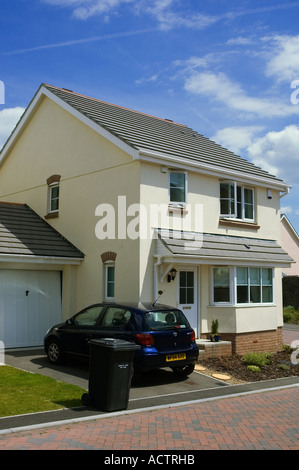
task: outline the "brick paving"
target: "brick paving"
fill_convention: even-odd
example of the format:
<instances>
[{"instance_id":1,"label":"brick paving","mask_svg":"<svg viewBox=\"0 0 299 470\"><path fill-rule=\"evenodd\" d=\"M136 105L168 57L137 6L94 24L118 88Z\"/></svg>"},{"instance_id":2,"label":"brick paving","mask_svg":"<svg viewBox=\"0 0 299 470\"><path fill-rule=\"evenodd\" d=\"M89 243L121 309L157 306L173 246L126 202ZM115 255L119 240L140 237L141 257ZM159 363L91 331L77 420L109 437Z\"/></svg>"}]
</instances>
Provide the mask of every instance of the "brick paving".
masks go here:
<instances>
[{"instance_id":1,"label":"brick paving","mask_svg":"<svg viewBox=\"0 0 299 470\"><path fill-rule=\"evenodd\" d=\"M234 397L219 398L212 401L206 401L180 406L149 411L141 411L129 414L121 413L117 416L106 417L99 419L38 429L0 435L0 450L112 450L116 451L129 450L133 451L148 450L188 451L203 450L299 450L299 386Z\"/></svg>"}]
</instances>

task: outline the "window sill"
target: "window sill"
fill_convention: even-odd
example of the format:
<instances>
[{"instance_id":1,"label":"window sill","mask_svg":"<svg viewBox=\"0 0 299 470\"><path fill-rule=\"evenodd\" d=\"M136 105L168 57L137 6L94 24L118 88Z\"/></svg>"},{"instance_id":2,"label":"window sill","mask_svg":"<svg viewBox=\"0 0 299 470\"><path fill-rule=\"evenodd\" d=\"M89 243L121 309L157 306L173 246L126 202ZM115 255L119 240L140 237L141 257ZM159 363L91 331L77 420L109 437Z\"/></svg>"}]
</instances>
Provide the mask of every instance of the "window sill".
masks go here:
<instances>
[{"instance_id":1,"label":"window sill","mask_svg":"<svg viewBox=\"0 0 299 470\"><path fill-rule=\"evenodd\" d=\"M217 303L211 304L207 307L213 308L218 307L226 307L241 308L245 308L264 307L274 307L278 306L274 303L269 303L271 302L267 303L240 303L236 304L232 303Z\"/></svg>"},{"instance_id":2,"label":"window sill","mask_svg":"<svg viewBox=\"0 0 299 470\"><path fill-rule=\"evenodd\" d=\"M240 220L234 220L226 218L220 218L219 221L219 225L229 226L234 227L248 228L251 229L256 230L260 229L260 226L253 222L249 222Z\"/></svg>"},{"instance_id":3,"label":"window sill","mask_svg":"<svg viewBox=\"0 0 299 470\"><path fill-rule=\"evenodd\" d=\"M168 208L168 212L171 213L179 214L183 215L188 213L188 211L186 208L186 207L185 203L169 203Z\"/></svg>"},{"instance_id":4,"label":"window sill","mask_svg":"<svg viewBox=\"0 0 299 470\"><path fill-rule=\"evenodd\" d=\"M57 211L58 212L53 212L46 214L44 218L47 219L51 219L60 217L59 216L59 212Z\"/></svg>"}]
</instances>

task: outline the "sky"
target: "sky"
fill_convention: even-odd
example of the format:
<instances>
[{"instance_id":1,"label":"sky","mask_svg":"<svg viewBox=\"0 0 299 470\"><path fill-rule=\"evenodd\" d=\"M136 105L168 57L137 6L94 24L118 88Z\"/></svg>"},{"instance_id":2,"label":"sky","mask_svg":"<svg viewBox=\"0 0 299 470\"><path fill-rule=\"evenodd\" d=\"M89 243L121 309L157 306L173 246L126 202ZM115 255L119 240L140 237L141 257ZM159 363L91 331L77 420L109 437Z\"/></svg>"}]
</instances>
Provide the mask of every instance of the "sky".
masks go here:
<instances>
[{"instance_id":1,"label":"sky","mask_svg":"<svg viewBox=\"0 0 299 470\"><path fill-rule=\"evenodd\" d=\"M1 2L0 27L0 149L37 90L43 82L163 118L171 119L190 127L282 179L292 187L289 194L281 199L281 212L285 213L296 231L299 232L299 39L299 1L291 0L152 0L5 0Z\"/></svg>"}]
</instances>

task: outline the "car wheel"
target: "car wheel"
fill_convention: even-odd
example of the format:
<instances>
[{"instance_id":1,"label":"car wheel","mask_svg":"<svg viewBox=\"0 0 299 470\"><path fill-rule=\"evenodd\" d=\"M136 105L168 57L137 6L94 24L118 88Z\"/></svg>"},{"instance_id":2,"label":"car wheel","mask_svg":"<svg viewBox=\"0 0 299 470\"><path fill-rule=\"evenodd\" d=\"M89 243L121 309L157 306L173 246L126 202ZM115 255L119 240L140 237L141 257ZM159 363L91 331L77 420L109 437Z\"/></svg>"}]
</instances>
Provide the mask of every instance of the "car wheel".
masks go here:
<instances>
[{"instance_id":1,"label":"car wheel","mask_svg":"<svg viewBox=\"0 0 299 470\"><path fill-rule=\"evenodd\" d=\"M185 377L191 374L193 371L195 367L195 365L193 364L187 364L187 365L179 367L175 367L172 369L175 374L179 377Z\"/></svg>"},{"instance_id":2,"label":"car wheel","mask_svg":"<svg viewBox=\"0 0 299 470\"><path fill-rule=\"evenodd\" d=\"M61 347L58 341L54 339L48 342L47 349L47 354L49 361L53 364L57 364L61 362L62 358L62 352Z\"/></svg>"}]
</instances>

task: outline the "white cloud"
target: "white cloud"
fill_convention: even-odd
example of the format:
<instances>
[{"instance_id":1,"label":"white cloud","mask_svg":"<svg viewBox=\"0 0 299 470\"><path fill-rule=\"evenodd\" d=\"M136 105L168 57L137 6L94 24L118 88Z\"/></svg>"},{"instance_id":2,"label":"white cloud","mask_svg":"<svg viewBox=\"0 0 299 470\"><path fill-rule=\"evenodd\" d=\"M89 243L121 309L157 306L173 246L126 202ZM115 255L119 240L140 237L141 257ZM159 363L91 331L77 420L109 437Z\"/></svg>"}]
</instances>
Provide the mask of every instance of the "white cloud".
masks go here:
<instances>
[{"instance_id":1,"label":"white cloud","mask_svg":"<svg viewBox=\"0 0 299 470\"><path fill-rule=\"evenodd\" d=\"M294 125L290 125L278 132L268 132L265 136L258 139L248 147L248 154L252 162L261 167L292 185L298 185L299 177L299 127Z\"/></svg>"},{"instance_id":2,"label":"white cloud","mask_svg":"<svg viewBox=\"0 0 299 470\"><path fill-rule=\"evenodd\" d=\"M232 109L245 113L262 117L281 117L298 114L299 110L296 106L288 105L280 102L276 99L258 98L249 96L237 82L233 82L225 73L221 72L217 73L209 72L193 72L185 83L185 89L189 92L207 97Z\"/></svg>"},{"instance_id":3,"label":"white cloud","mask_svg":"<svg viewBox=\"0 0 299 470\"><path fill-rule=\"evenodd\" d=\"M20 107L17 107L13 108L7 108L0 111L0 150L4 144L16 125L19 119L23 113L25 109Z\"/></svg>"},{"instance_id":4,"label":"white cloud","mask_svg":"<svg viewBox=\"0 0 299 470\"><path fill-rule=\"evenodd\" d=\"M181 11L174 7L179 3L175 0L40 0L46 3L57 6L65 7L69 7L73 9L73 16L79 19L85 20L93 16L98 15L106 16L114 12L123 5L128 4L132 4L133 8L132 12L135 14L146 14L152 16L157 22L160 28L167 30L176 27L184 27L198 29L203 29L218 21L220 17L203 13L194 13L194 10L187 12L182 4Z\"/></svg>"},{"instance_id":5,"label":"white cloud","mask_svg":"<svg viewBox=\"0 0 299 470\"><path fill-rule=\"evenodd\" d=\"M278 82L285 81L290 82L295 79L299 79L299 35L295 36L277 36L264 38L264 40L273 44L272 50L266 67L266 74L269 76L274 76Z\"/></svg>"},{"instance_id":6,"label":"white cloud","mask_svg":"<svg viewBox=\"0 0 299 470\"><path fill-rule=\"evenodd\" d=\"M261 126L237 126L233 127L228 127L220 130L216 132L212 139L213 140L222 146L235 153L240 154L242 150L246 149L251 145L256 134L262 131L265 128Z\"/></svg>"},{"instance_id":7,"label":"white cloud","mask_svg":"<svg viewBox=\"0 0 299 470\"><path fill-rule=\"evenodd\" d=\"M42 0L46 3L58 6L67 7L72 7L74 17L84 20L96 15L103 15L111 13L113 9L114 10L122 5L122 4L134 2L136 0Z\"/></svg>"},{"instance_id":8,"label":"white cloud","mask_svg":"<svg viewBox=\"0 0 299 470\"><path fill-rule=\"evenodd\" d=\"M174 8L170 8L176 3L174 0L160 0L152 1L145 0L137 2L141 8L140 11L144 11L154 17L159 22L161 29L171 29L175 27L184 27L198 29L203 29L215 23L219 20L219 17L202 13L189 12L182 9L182 11L174 11Z\"/></svg>"},{"instance_id":9,"label":"white cloud","mask_svg":"<svg viewBox=\"0 0 299 470\"><path fill-rule=\"evenodd\" d=\"M228 45L240 45L240 46L244 45L248 45L252 44L253 40L247 37L238 36L240 37L231 38L225 43Z\"/></svg>"},{"instance_id":10,"label":"white cloud","mask_svg":"<svg viewBox=\"0 0 299 470\"><path fill-rule=\"evenodd\" d=\"M285 206L280 208L280 213L283 214L291 214L293 211L292 207L289 206Z\"/></svg>"}]
</instances>

